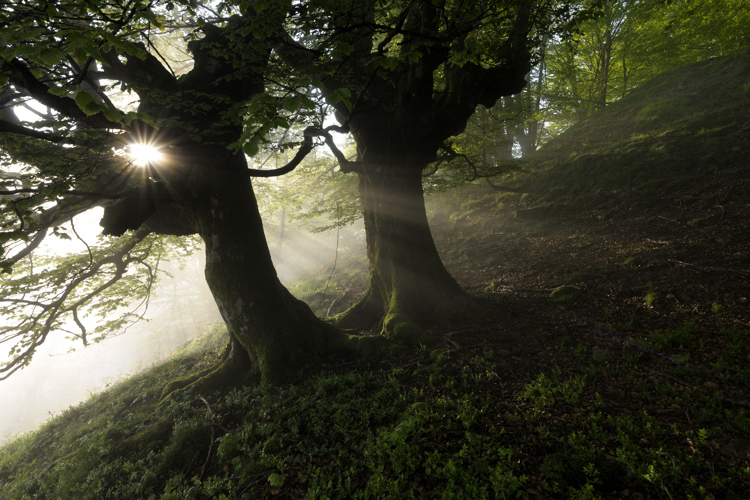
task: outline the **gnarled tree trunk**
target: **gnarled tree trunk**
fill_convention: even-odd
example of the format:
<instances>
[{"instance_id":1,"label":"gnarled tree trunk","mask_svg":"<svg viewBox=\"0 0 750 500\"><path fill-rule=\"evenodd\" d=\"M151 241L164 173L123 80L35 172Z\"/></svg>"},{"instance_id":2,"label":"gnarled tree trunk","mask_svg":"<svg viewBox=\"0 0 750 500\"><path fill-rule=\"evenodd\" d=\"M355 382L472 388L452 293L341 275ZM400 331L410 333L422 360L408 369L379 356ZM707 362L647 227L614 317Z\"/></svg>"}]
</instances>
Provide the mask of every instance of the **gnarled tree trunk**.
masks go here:
<instances>
[{"instance_id":1,"label":"gnarled tree trunk","mask_svg":"<svg viewBox=\"0 0 750 500\"><path fill-rule=\"evenodd\" d=\"M193 192L196 196L179 204L179 216L165 216L175 205L159 208L148 224L167 233L170 221L186 226L180 233L197 232L206 244L206 280L228 329L230 340L225 359L221 365L170 384L165 390L165 394L193 383L210 389L243 383L276 384L294 379L302 366L319 356L348 350L353 347L349 337L337 328L317 318L305 303L293 297L279 280L271 259L255 197L242 155L236 155L235 168L215 169L200 189Z\"/></svg>"},{"instance_id":2,"label":"gnarled tree trunk","mask_svg":"<svg viewBox=\"0 0 750 500\"><path fill-rule=\"evenodd\" d=\"M448 322L464 309L469 298L444 267L432 237L425 209L420 165L408 164L391 161L387 163L365 163L360 178L360 192L367 238L367 251L370 264L370 289L362 300L339 318L337 324L343 327L366 328L379 323L384 333L398 337L408 337L421 331L417 325L423 327Z\"/></svg>"},{"instance_id":3,"label":"gnarled tree trunk","mask_svg":"<svg viewBox=\"0 0 750 500\"><path fill-rule=\"evenodd\" d=\"M206 244L206 279L229 331L233 344L247 353L254 371L260 374L264 383L276 383L293 377L303 358L312 354L329 353L343 348L346 337L342 332L318 319L306 304L293 297L278 279L265 238L261 220L249 179L240 178L235 182L229 182L213 193L197 209L198 232Z\"/></svg>"}]
</instances>

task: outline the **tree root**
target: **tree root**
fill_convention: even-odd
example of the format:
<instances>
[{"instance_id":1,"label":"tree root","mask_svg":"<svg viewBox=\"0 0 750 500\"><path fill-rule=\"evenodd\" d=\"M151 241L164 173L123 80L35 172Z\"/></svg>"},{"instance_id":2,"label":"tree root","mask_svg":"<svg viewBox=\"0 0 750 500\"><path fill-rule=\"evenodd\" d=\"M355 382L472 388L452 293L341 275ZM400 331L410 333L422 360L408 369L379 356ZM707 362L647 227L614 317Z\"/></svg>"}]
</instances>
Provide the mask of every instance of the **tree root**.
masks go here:
<instances>
[{"instance_id":1,"label":"tree root","mask_svg":"<svg viewBox=\"0 0 750 500\"><path fill-rule=\"evenodd\" d=\"M165 386L160 396L160 405L175 393L190 390L196 390L201 393L210 393L236 386L259 382L258 378L247 355L244 350L235 345L233 340L230 340L222 360L218 364L195 373L172 381Z\"/></svg>"}]
</instances>

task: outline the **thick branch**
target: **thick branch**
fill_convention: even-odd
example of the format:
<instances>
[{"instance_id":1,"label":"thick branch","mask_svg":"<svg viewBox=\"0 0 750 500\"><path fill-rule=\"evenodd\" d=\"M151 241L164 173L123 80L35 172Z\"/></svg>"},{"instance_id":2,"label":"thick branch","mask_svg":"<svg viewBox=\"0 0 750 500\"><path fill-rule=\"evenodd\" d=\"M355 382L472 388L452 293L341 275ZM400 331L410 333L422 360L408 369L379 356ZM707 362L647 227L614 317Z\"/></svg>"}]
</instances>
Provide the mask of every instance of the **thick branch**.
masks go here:
<instances>
[{"instance_id":1,"label":"thick branch","mask_svg":"<svg viewBox=\"0 0 750 500\"><path fill-rule=\"evenodd\" d=\"M319 135L324 137L325 141L332 153L339 163L342 173L357 172L363 172L362 161L350 161L345 156L337 147L329 131L337 129L339 127L331 126L333 127L328 127L324 130L320 131Z\"/></svg>"},{"instance_id":2,"label":"thick branch","mask_svg":"<svg viewBox=\"0 0 750 500\"><path fill-rule=\"evenodd\" d=\"M343 127L332 126L325 129L320 129L316 127L308 127L304 132L304 143L295 156L287 165L273 170L247 169L248 175L252 177L269 177L280 176L289 173L294 170L314 147L312 137L319 136L323 137L326 143L338 161L342 172L346 173L354 171L361 171L361 166L360 162L352 161L348 160L338 148L332 138L329 130L344 131Z\"/></svg>"},{"instance_id":3,"label":"thick branch","mask_svg":"<svg viewBox=\"0 0 750 500\"><path fill-rule=\"evenodd\" d=\"M148 95L140 93L144 92L149 94L155 89L169 93L177 93L180 89L176 80L170 71L168 71L156 57L148 52L144 60L127 53L125 63L121 62L117 50L113 49L101 55L109 66L105 73L108 78L115 79L131 85L142 100ZM145 51L143 44L138 44Z\"/></svg>"},{"instance_id":4,"label":"thick branch","mask_svg":"<svg viewBox=\"0 0 750 500\"><path fill-rule=\"evenodd\" d=\"M52 134L32 129L4 120L0 120L0 133L10 133L45 140L55 143L71 143L68 139L62 136Z\"/></svg>"},{"instance_id":5,"label":"thick branch","mask_svg":"<svg viewBox=\"0 0 750 500\"><path fill-rule=\"evenodd\" d=\"M95 128L102 128L107 129L118 128L118 125L108 120L100 114L88 116L79 108L74 99L54 95L49 92L50 88L36 78L24 63L16 58L2 68L9 76L10 82L16 87L24 90L28 95L42 104L58 112L79 122Z\"/></svg>"}]
</instances>

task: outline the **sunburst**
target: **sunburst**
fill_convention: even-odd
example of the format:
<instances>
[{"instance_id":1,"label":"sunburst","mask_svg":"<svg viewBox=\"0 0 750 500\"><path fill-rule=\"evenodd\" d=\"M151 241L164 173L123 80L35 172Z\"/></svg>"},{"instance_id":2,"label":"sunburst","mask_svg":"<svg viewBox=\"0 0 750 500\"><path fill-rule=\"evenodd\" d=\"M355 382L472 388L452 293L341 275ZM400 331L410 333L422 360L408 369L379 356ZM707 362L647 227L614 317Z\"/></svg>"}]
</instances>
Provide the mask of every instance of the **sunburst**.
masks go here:
<instances>
[{"instance_id":1,"label":"sunburst","mask_svg":"<svg viewBox=\"0 0 750 500\"><path fill-rule=\"evenodd\" d=\"M129 145L129 155L134 165L143 167L157 163L163 160L164 156L162 152L156 147L150 144L140 143L134 143Z\"/></svg>"}]
</instances>

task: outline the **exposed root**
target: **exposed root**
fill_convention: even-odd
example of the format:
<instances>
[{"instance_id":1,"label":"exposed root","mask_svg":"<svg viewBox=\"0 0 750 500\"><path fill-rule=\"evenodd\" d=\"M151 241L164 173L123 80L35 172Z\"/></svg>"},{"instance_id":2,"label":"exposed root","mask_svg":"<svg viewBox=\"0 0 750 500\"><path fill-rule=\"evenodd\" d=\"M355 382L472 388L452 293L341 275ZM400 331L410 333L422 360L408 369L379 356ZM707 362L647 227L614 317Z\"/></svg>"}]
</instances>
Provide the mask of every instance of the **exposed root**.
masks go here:
<instances>
[{"instance_id":1,"label":"exposed root","mask_svg":"<svg viewBox=\"0 0 750 500\"><path fill-rule=\"evenodd\" d=\"M216 365L187 376L174 380L165 386L160 397L160 405L178 391L196 390L200 393L210 393L219 390L225 390L230 387L260 382L256 372L252 369L252 365L245 351L235 345L231 339L229 344L222 360Z\"/></svg>"},{"instance_id":2,"label":"exposed root","mask_svg":"<svg viewBox=\"0 0 750 500\"><path fill-rule=\"evenodd\" d=\"M382 301L371 289L364 297L349 309L328 319L338 328L345 329L362 331L382 326L382 320L385 312Z\"/></svg>"}]
</instances>

